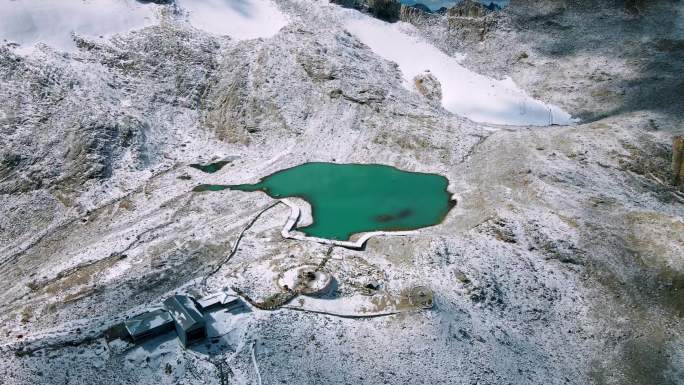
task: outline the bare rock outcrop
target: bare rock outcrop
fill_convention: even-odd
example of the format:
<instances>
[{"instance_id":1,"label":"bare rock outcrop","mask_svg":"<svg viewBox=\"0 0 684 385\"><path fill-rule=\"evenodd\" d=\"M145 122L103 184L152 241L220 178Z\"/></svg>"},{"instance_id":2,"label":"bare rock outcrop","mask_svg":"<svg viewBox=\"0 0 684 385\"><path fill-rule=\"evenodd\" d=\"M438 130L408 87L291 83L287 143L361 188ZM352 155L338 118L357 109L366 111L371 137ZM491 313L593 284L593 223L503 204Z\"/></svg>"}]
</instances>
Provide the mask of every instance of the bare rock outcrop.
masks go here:
<instances>
[{"instance_id":1,"label":"bare rock outcrop","mask_svg":"<svg viewBox=\"0 0 684 385\"><path fill-rule=\"evenodd\" d=\"M331 3L337 4L346 8L352 8L370 14L379 19L390 22L394 22L399 20L402 6L400 2L396 0L331 0Z\"/></svg>"},{"instance_id":2,"label":"bare rock outcrop","mask_svg":"<svg viewBox=\"0 0 684 385\"><path fill-rule=\"evenodd\" d=\"M442 99L442 91L441 84L437 78L433 74L428 71L426 71L414 77L414 83L415 87L421 95L430 101L431 103L439 105Z\"/></svg>"},{"instance_id":3,"label":"bare rock outcrop","mask_svg":"<svg viewBox=\"0 0 684 385\"><path fill-rule=\"evenodd\" d=\"M440 18L441 14L434 13L428 8L422 4L415 4L410 6L401 4L401 6L399 19L402 21L414 24L430 23L434 23Z\"/></svg>"},{"instance_id":4,"label":"bare rock outcrop","mask_svg":"<svg viewBox=\"0 0 684 385\"><path fill-rule=\"evenodd\" d=\"M486 15L491 10L483 4L473 0L466 0L452 7L447 11L447 15L453 17L453 16L464 17L482 17Z\"/></svg>"},{"instance_id":5,"label":"bare rock outcrop","mask_svg":"<svg viewBox=\"0 0 684 385\"><path fill-rule=\"evenodd\" d=\"M401 4L396 0L367 0L368 7L371 14L377 18L383 20L392 22L398 20L401 7Z\"/></svg>"}]
</instances>

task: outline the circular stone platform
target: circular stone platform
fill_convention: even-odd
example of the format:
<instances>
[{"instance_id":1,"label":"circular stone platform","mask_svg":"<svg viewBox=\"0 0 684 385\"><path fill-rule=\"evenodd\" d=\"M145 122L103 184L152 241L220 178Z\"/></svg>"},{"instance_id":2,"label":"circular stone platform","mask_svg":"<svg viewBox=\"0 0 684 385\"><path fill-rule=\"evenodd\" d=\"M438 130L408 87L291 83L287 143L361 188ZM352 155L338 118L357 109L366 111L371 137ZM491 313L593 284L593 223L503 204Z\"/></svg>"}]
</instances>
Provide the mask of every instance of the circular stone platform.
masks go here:
<instances>
[{"instance_id":1,"label":"circular stone platform","mask_svg":"<svg viewBox=\"0 0 684 385\"><path fill-rule=\"evenodd\" d=\"M332 275L328 272L319 268L314 265L303 265L287 270L279 275L277 282L278 286L284 290L297 290L302 294L308 295L323 294L329 290L332 282Z\"/></svg>"}]
</instances>

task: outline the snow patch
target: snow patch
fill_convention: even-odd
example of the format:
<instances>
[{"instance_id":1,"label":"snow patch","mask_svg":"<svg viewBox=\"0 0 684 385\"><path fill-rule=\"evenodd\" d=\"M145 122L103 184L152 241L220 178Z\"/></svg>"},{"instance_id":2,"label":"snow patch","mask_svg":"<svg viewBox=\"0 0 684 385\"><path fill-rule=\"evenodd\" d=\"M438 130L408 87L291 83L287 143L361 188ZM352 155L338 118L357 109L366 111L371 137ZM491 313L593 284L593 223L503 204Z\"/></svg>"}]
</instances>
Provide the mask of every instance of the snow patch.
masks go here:
<instances>
[{"instance_id":1,"label":"snow patch","mask_svg":"<svg viewBox=\"0 0 684 385\"><path fill-rule=\"evenodd\" d=\"M107 283L112 282L120 278L132 267L131 263L127 262L121 262L116 264L107 270L102 278L103 283Z\"/></svg>"},{"instance_id":2,"label":"snow patch","mask_svg":"<svg viewBox=\"0 0 684 385\"><path fill-rule=\"evenodd\" d=\"M281 28L287 24L287 18L271 0L179 0L178 5L189 13L189 22L197 28L216 35L228 35L233 38L240 40L269 37L275 35Z\"/></svg>"},{"instance_id":3,"label":"snow patch","mask_svg":"<svg viewBox=\"0 0 684 385\"><path fill-rule=\"evenodd\" d=\"M507 125L530 125L545 126L554 124L567 125L576 122L569 114L558 107L541 102L529 96L509 78L498 80L476 73L466 68L459 63L460 58L449 56L432 45L408 33L413 27L406 23L401 22L390 24L356 12L348 12L344 24L346 29L383 58L397 63L403 74L405 86L410 89L414 89L412 78L428 69L440 81L443 93L442 106L449 111L477 122Z\"/></svg>"},{"instance_id":4,"label":"snow patch","mask_svg":"<svg viewBox=\"0 0 684 385\"><path fill-rule=\"evenodd\" d=\"M73 33L92 38L105 38L120 33L142 28L156 23L159 6L152 4L145 4L139 3L134 0L62 0L57 1L47 0L23 0L9 1L5 0L0 2L0 39L20 44L19 52L30 53L36 43L44 43L59 50L68 51L74 51L76 47L72 37Z\"/></svg>"}]
</instances>

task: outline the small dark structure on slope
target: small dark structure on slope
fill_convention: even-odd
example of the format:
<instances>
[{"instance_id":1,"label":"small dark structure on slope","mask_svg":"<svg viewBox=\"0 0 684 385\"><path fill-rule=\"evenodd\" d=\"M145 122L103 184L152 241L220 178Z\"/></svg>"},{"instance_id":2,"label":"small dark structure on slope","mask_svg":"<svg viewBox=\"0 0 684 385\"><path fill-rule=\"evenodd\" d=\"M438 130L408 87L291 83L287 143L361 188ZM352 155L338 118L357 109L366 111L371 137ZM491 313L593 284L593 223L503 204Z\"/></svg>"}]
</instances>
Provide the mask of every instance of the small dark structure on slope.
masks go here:
<instances>
[{"instance_id":1,"label":"small dark structure on slope","mask_svg":"<svg viewBox=\"0 0 684 385\"><path fill-rule=\"evenodd\" d=\"M203 316L194 301L190 297L181 295L174 295L164 301L164 306L171 314L175 322L175 327L181 344L185 347L192 341L204 338L206 336L205 321Z\"/></svg>"}]
</instances>

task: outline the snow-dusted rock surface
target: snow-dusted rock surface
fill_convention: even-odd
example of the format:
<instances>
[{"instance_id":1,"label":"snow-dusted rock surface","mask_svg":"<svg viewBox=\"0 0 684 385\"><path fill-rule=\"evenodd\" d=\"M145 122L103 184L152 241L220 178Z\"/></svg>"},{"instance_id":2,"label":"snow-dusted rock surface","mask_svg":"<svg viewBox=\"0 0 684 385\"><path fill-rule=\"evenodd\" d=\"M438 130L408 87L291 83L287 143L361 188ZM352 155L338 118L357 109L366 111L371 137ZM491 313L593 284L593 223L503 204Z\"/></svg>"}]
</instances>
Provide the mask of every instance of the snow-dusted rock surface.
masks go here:
<instances>
[{"instance_id":1,"label":"snow-dusted rock surface","mask_svg":"<svg viewBox=\"0 0 684 385\"><path fill-rule=\"evenodd\" d=\"M186 0L173 4L130 4L155 10L153 21L100 37L75 29L68 47L7 39L0 48L0 305L0 378L3 384L311 384L684 384L684 217L684 194L668 184L670 139L682 130L681 72L684 34L681 4L662 1L619 5L513 1L509 8L475 20L436 15L407 24L387 24L335 5L305 0L222 2L241 24L248 18L265 27L236 30L201 16L203 5ZM459 202L443 223L408 236L371 238L363 251L283 238L280 232L291 211L262 194L233 191L193 193L196 184L252 183L267 174L308 161L383 163L414 171L447 175ZM370 306L378 314L394 312L413 286L427 286L434 294L434 308L358 320L304 311L306 300L276 311L213 312L210 317L209 339L183 350L171 334L134 347L104 341L103 332L118 321L157 306L171 293L205 294L236 286L257 301L278 293L277 275L299 265L323 264L333 276L341 312ZM496 112L516 100L528 106L552 105L584 120L569 126L543 126L532 106L526 115ZM429 101L414 87L413 76L429 68L442 85L442 104ZM413 70L401 47L420 47L444 66ZM477 87L463 97L472 110L460 111L456 79L505 91L486 93ZM229 161L220 171L208 175L187 165L218 160ZM386 31L392 46L375 45L367 30ZM336 309L334 301L316 304L317 309Z\"/></svg>"}]
</instances>

